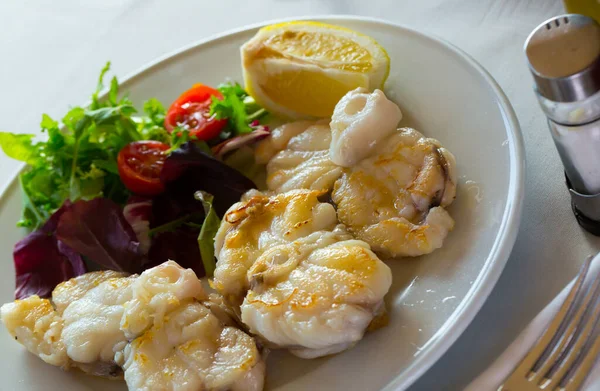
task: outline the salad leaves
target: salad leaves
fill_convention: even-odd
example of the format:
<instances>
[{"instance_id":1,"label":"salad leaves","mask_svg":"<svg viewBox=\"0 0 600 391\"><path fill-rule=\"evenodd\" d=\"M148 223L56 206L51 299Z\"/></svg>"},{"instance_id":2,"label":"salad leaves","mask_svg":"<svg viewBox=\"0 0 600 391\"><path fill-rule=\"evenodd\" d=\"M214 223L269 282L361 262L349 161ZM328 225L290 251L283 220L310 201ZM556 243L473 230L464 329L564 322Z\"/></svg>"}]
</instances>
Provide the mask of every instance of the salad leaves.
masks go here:
<instances>
[{"instance_id":1,"label":"salad leaves","mask_svg":"<svg viewBox=\"0 0 600 391\"><path fill-rule=\"evenodd\" d=\"M134 120L135 109L128 97L118 98L118 83L116 78L112 79L107 97L103 102L98 97L103 87L103 80L110 67L108 62L101 73L96 91L92 95L90 107L74 107L61 119L62 125L47 115L42 115L41 128L46 137L44 141L36 141L35 136L0 132L0 147L8 156L26 163L31 167L21 174L20 180L24 194L24 211L19 225L32 229L38 228L67 200L90 200L97 197L106 197L121 205L125 203L130 194L119 178L116 160L117 155L121 149L130 142L142 139L163 139L172 137L160 125L161 115L164 120L164 108L156 99L146 102L145 108L148 115L147 119L140 121Z\"/></svg>"},{"instance_id":2,"label":"salad leaves","mask_svg":"<svg viewBox=\"0 0 600 391\"><path fill-rule=\"evenodd\" d=\"M228 119L228 123L222 133L221 138L226 139L230 137L250 133L256 128L250 125L256 120L259 120L267 115L266 110L260 107L250 95L237 83L225 83L218 86L218 90L223 94L223 100L213 97L209 115L215 115L217 119Z\"/></svg>"},{"instance_id":3,"label":"salad leaves","mask_svg":"<svg viewBox=\"0 0 600 391\"><path fill-rule=\"evenodd\" d=\"M152 212L149 218L149 230L147 234L152 241L148 255L150 265L157 265L168 259L176 260L183 267L192 268L198 277L203 277L205 273L197 240L205 216L202 203L194 199L194 192L189 190L182 182L174 181L166 185L166 191L162 194L153 198L152 203Z\"/></svg>"},{"instance_id":4,"label":"salad leaves","mask_svg":"<svg viewBox=\"0 0 600 391\"><path fill-rule=\"evenodd\" d=\"M214 253L214 240L220 225L221 221L217 215L213 207L214 196L210 194L202 191L195 192L195 198L202 203L205 213L205 217L197 240L205 272L209 276L213 276L216 267L216 263Z\"/></svg>"},{"instance_id":5,"label":"salad leaves","mask_svg":"<svg viewBox=\"0 0 600 391\"><path fill-rule=\"evenodd\" d=\"M15 245L13 253L16 277L15 299L21 299L35 294L41 297L49 297L55 286L61 282L85 273L86 269L82 256L56 237L56 228L60 219L67 208L71 206L67 201L40 229L31 233Z\"/></svg>"},{"instance_id":6,"label":"salad leaves","mask_svg":"<svg viewBox=\"0 0 600 391\"><path fill-rule=\"evenodd\" d=\"M270 135L270 130L262 128L256 128L253 132L237 136L234 137L220 143L212 148L212 152L219 158L224 158L228 154L233 151L237 150L245 146L256 142Z\"/></svg>"},{"instance_id":7,"label":"salad leaves","mask_svg":"<svg viewBox=\"0 0 600 391\"><path fill-rule=\"evenodd\" d=\"M137 239L140 244L140 249L143 254L147 254L151 245L151 240L149 232L150 228L150 220L152 213L152 207L153 199L141 196L131 196L123 209L123 216L131 226L136 235Z\"/></svg>"},{"instance_id":8,"label":"salad leaves","mask_svg":"<svg viewBox=\"0 0 600 391\"><path fill-rule=\"evenodd\" d=\"M166 111L162 103L155 98L151 98L143 104L143 109L145 116L136 118L133 119L139 121L138 125L142 138L148 140L154 140L173 145L173 143L178 137L180 133L175 133L169 134L164 127L164 123Z\"/></svg>"},{"instance_id":9,"label":"salad leaves","mask_svg":"<svg viewBox=\"0 0 600 391\"><path fill-rule=\"evenodd\" d=\"M81 200L68 205L60 217L56 230L56 237L65 244L96 264L106 269L134 273L140 272L146 259L136 235L131 225L125 218L121 207L107 198L97 198L89 201Z\"/></svg>"},{"instance_id":10,"label":"salad leaves","mask_svg":"<svg viewBox=\"0 0 600 391\"><path fill-rule=\"evenodd\" d=\"M127 96L120 96L117 78L111 78L106 95L100 98L111 63L106 63L101 72L88 107L73 107L58 121L45 114L41 118L41 136L0 132L0 148L10 157L28 164L19 177L23 195L23 212L19 225L33 231L15 246L13 254L17 279L16 298L23 298L33 294L48 298L57 284L86 272L86 267L138 273L172 258L184 267L193 269L199 277L213 274L216 264L214 253L214 239L225 211L248 190L257 187L246 175L254 173L256 166L249 145L269 135L269 129L257 121L268 114L236 83L228 83L218 86L223 99L213 98L210 107L204 106L204 114L227 120L222 132L204 141L198 139L198 133L179 126L166 128L165 121L168 114L161 102L154 98L143 103L143 113L138 113ZM134 173L143 175L149 170L161 184L161 193L151 197L134 194L125 186L129 173L124 167L140 169ZM143 153L123 159L125 147L133 142L151 145L144 140L156 140L168 146L160 145L160 158L150 163Z\"/></svg>"},{"instance_id":11,"label":"salad leaves","mask_svg":"<svg viewBox=\"0 0 600 391\"><path fill-rule=\"evenodd\" d=\"M257 187L253 182L238 171L228 166L205 151L197 144L193 142L187 142L178 149L172 152L166 160L161 172L161 180L167 188L176 189L180 194L184 194L193 202L193 195L197 190L202 190L214 195L214 206L218 214L222 216L230 206L239 201L242 196L246 191Z\"/></svg>"},{"instance_id":12,"label":"salad leaves","mask_svg":"<svg viewBox=\"0 0 600 391\"><path fill-rule=\"evenodd\" d=\"M181 266L192 268L198 276L211 275L215 267L214 255L212 251L214 236L220 224L220 218L233 203L237 202L246 191L256 187L252 181L236 170L226 165L206 151L204 146L195 142L187 142L168 156L161 172L161 179L167 191L153 199L152 207L153 211L149 231L152 241L149 253L151 264L158 264L167 259L175 259Z\"/></svg>"},{"instance_id":13,"label":"salad leaves","mask_svg":"<svg viewBox=\"0 0 600 391\"><path fill-rule=\"evenodd\" d=\"M0 132L0 145L6 155L14 159L30 164L36 163L35 149L32 146L33 135L29 134L13 134L4 132Z\"/></svg>"}]
</instances>

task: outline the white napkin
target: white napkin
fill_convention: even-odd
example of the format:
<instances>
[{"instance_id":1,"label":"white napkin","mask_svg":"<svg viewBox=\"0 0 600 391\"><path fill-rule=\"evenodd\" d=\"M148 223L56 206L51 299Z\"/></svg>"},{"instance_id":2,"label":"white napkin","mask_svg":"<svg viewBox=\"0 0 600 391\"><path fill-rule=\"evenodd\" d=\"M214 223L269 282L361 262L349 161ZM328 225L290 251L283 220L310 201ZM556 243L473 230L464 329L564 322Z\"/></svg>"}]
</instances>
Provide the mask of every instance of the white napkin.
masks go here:
<instances>
[{"instance_id":1,"label":"white napkin","mask_svg":"<svg viewBox=\"0 0 600 391\"><path fill-rule=\"evenodd\" d=\"M496 391L535 343L561 306L574 282L572 280L549 305L545 307L521 333L516 339L495 361L491 366L466 387L465 391ZM600 360L598 360L584 384L582 390L589 391L600 390ZM589 283L593 277L600 271L600 253L592 261L587 277L586 282Z\"/></svg>"}]
</instances>

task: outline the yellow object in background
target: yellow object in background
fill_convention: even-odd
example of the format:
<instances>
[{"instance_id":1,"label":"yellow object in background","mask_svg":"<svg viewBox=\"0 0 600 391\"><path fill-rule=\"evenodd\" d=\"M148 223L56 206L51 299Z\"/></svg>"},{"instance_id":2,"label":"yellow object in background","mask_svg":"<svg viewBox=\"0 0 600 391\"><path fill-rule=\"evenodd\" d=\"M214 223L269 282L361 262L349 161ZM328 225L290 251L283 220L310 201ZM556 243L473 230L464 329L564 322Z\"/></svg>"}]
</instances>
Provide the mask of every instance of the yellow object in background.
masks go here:
<instances>
[{"instance_id":1,"label":"yellow object in background","mask_svg":"<svg viewBox=\"0 0 600 391\"><path fill-rule=\"evenodd\" d=\"M564 0L565 9L568 13L572 13L585 15L594 18L600 24L600 0Z\"/></svg>"}]
</instances>

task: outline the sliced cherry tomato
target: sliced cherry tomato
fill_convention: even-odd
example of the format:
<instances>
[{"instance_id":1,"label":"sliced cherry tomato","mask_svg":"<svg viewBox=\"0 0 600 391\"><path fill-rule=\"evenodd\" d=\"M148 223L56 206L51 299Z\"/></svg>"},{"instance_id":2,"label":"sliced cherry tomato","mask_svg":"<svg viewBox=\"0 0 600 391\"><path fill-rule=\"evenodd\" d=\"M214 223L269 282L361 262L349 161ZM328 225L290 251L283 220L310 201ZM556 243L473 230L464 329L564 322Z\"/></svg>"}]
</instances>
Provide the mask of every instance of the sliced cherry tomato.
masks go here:
<instances>
[{"instance_id":1,"label":"sliced cherry tomato","mask_svg":"<svg viewBox=\"0 0 600 391\"><path fill-rule=\"evenodd\" d=\"M132 142L123 147L119 153L117 159L118 168L121 180L130 191L137 194L150 196L158 194L164 191L164 186L160 180L160 174L167 156L165 152L170 148L168 145L157 141L146 140Z\"/></svg>"},{"instance_id":2,"label":"sliced cherry tomato","mask_svg":"<svg viewBox=\"0 0 600 391\"><path fill-rule=\"evenodd\" d=\"M185 92L176 100L171 105L165 117L165 127L170 133L175 127L179 126L189 130L191 136L195 136L197 139L207 141L218 136L220 132L227 122L227 119L216 119L209 115L210 107L213 96L222 99L222 94L217 90L201 84L195 84L192 88Z\"/></svg>"}]
</instances>

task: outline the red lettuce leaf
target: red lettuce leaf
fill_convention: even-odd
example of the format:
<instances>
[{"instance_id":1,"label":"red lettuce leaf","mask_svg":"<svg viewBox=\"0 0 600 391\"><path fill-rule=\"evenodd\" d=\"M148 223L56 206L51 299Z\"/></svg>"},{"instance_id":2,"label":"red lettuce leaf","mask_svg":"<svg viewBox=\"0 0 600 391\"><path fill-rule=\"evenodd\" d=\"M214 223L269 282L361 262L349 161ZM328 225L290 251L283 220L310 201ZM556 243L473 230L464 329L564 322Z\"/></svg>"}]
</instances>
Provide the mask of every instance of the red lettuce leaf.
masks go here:
<instances>
[{"instance_id":1,"label":"red lettuce leaf","mask_svg":"<svg viewBox=\"0 0 600 391\"><path fill-rule=\"evenodd\" d=\"M59 221L66 209L70 207L68 200L63 206L54 213L44 225L20 241L15 245L13 254L16 276L15 299L22 299L32 295L37 295L41 297L50 297L53 289L60 283L74 277L84 274L86 270L85 265L80 255L66 244L57 239L55 232Z\"/></svg>"},{"instance_id":2,"label":"red lettuce leaf","mask_svg":"<svg viewBox=\"0 0 600 391\"><path fill-rule=\"evenodd\" d=\"M202 203L195 199L192 192L187 191L186 186L168 186L165 192L153 198L150 222L151 244L148 256L153 267L168 260L174 260L184 267L192 268L199 277L206 275L203 268L197 240L202 222L204 218L204 209Z\"/></svg>"},{"instance_id":3,"label":"red lettuce leaf","mask_svg":"<svg viewBox=\"0 0 600 391\"><path fill-rule=\"evenodd\" d=\"M211 148L212 153L218 158L222 158L229 153L238 149L243 146L252 144L270 135L268 127L261 126L250 133L245 134L234 137L226 140Z\"/></svg>"},{"instance_id":4,"label":"red lettuce leaf","mask_svg":"<svg viewBox=\"0 0 600 391\"><path fill-rule=\"evenodd\" d=\"M145 267L152 267L160 264L168 260L174 260L181 266L185 268L191 268L199 278L206 275L203 265L198 244L199 229L185 225L178 228L174 231L169 231L158 234L153 237L149 253L150 263Z\"/></svg>"},{"instance_id":5,"label":"red lettuce leaf","mask_svg":"<svg viewBox=\"0 0 600 391\"><path fill-rule=\"evenodd\" d=\"M193 196L199 189L214 195L214 208L221 217L233 203L237 202L246 191L256 187L252 181L236 170L210 155L192 142L187 142L171 153L165 162L161 172L161 180L165 186L165 192L153 198L152 205L152 216L150 220L150 229L152 241L148 256L150 260L150 265L157 265L169 259L174 260L184 267L192 268L199 277L205 275L198 244L198 237L205 214L203 204Z\"/></svg>"},{"instance_id":6,"label":"red lettuce leaf","mask_svg":"<svg viewBox=\"0 0 600 391\"><path fill-rule=\"evenodd\" d=\"M165 161L161 174L161 179L169 193L188 194L189 199L199 204L199 208L202 208L202 204L194 200L193 195L199 189L214 195L214 206L217 213L221 218L229 207L240 200L241 196L247 191L257 187L254 183L244 175L208 154L192 142L187 142L170 154Z\"/></svg>"},{"instance_id":7,"label":"red lettuce leaf","mask_svg":"<svg viewBox=\"0 0 600 391\"><path fill-rule=\"evenodd\" d=\"M134 195L128 199L127 203L123 209L123 214L128 223L130 224L140 244L140 249L143 254L147 254L151 244L151 239L149 234L150 226L150 221L152 214L152 199L140 196Z\"/></svg>"},{"instance_id":8,"label":"red lettuce leaf","mask_svg":"<svg viewBox=\"0 0 600 391\"><path fill-rule=\"evenodd\" d=\"M184 216L192 216L195 218L189 221L201 223L204 217L204 210L201 202L197 201L194 197L194 192L187 191L187 186L168 186L166 191L159 195L154 197L152 201L152 211L150 221L150 226L151 230L163 225L168 224Z\"/></svg>"},{"instance_id":9,"label":"red lettuce leaf","mask_svg":"<svg viewBox=\"0 0 600 391\"><path fill-rule=\"evenodd\" d=\"M56 235L58 239L91 261L107 269L132 273L140 272L146 259L141 249L140 244L132 227L124 217L121 207L109 199L105 198L98 198L88 201L80 200L65 208L56 228Z\"/></svg>"},{"instance_id":10,"label":"red lettuce leaf","mask_svg":"<svg viewBox=\"0 0 600 391\"><path fill-rule=\"evenodd\" d=\"M149 259L149 263L143 265L144 268L149 268L170 260L175 260L183 267L193 269L199 278L205 275L203 268L197 241L200 226L204 218L204 212L202 203L194 199L193 194L185 193L180 194L175 187L151 199L136 196L132 196L123 210L124 216L131 225L142 247L144 240L148 241L148 250L144 250Z\"/></svg>"}]
</instances>

